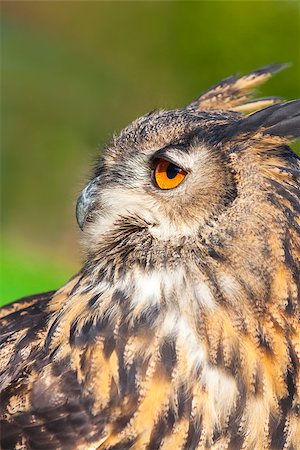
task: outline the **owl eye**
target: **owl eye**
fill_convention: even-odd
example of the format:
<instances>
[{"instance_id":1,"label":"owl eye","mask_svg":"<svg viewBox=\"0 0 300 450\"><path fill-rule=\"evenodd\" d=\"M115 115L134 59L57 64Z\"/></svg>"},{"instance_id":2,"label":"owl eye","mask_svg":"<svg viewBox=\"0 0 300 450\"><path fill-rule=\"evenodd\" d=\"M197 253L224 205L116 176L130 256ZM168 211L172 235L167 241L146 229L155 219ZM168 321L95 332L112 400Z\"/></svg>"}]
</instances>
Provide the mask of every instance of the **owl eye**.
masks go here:
<instances>
[{"instance_id":1,"label":"owl eye","mask_svg":"<svg viewBox=\"0 0 300 450\"><path fill-rule=\"evenodd\" d=\"M169 161L162 159L156 159L154 163L154 176L157 186L161 189L172 189L176 187L183 181L187 174L187 172L182 169Z\"/></svg>"}]
</instances>

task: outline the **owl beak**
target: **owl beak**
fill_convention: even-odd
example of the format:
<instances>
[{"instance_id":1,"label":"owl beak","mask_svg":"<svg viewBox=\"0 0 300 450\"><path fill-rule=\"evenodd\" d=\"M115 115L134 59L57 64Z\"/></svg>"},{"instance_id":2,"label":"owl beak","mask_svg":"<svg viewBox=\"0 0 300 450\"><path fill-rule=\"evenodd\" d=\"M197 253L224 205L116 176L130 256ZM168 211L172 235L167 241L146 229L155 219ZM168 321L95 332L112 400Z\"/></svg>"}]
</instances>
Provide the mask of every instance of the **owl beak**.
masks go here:
<instances>
[{"instance_id":1,"label":"owl beak","mask_svg":"<svg viewBox=\"0 0 300 450\"><path fill-rule=\"evenodd\" d=\"M94 208L96 201L96 196L98 180L98 176L90 182L82 191L77 201L76 208L76 214L77 222L82 231L83 231L86 222L90 216L92 211Z\"/></svg>"}]
</instances>

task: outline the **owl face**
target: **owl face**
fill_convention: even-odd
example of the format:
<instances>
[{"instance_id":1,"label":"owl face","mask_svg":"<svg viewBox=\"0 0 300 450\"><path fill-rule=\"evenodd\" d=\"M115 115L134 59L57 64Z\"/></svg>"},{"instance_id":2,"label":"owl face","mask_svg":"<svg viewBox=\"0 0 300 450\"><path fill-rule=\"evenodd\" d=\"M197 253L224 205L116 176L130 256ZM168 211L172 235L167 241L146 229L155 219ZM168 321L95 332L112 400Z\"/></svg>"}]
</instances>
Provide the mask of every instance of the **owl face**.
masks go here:
<instances>
[{"instance_id":1,"label":"owl face","mask_svg":"<svg viewBox=\"0 0 300 450\"><path fill-rule=\"evenodd\" d=\"M91 180L81 194L77 204L77 220L82 230L85 249L97 257L101 247L103 259L107 257L106 241L110 244L112 258L123 249L122 261L126 260L129 252L139 247L145 259L150 251L155 253L155 246L160 249L167 246L176 253L185 239L198 244L205 241L207 249L213 247L214 243L232 239L233 234L242 236L241 226L247 222L247 233L259 239L262 228L271 230L273 222L272 211L274 204L271 199L273 195L279 195L280 187L276 186L278 174L287 163L298 170L298 159L286 145L299 136L299 101L280 103L276 97L255 100L250 99L252 89L268 79L275 72L283 68L279 65L272 65L257 70L241 78L231 77L214 86L185 108L168 111L152 112L135 121L120 133L103 152ZM259 227L257 219L262 216L265 220ZM264 212L259 211L264 204Z\"/></svg>"},{"instance_id":2,"label":"owl face","mask_svg":"<svg viewBox=\"0 0 300 450\"><path fill-rule=\"evenodd\" d=\"M183 109L149 114L139 119L122 131L104 151L96 169L94 177L82 193L77 206L77 215L79 224L88 237L89 245L105 238L105 233L113 231L117 232L131 223L139 223L157 240L177 240L198 234L208 224L235 198L235 184L232 170L221 143L220 136L224 127L236 119L236 114L195 114Z\"/></svg>"}]
</instances>

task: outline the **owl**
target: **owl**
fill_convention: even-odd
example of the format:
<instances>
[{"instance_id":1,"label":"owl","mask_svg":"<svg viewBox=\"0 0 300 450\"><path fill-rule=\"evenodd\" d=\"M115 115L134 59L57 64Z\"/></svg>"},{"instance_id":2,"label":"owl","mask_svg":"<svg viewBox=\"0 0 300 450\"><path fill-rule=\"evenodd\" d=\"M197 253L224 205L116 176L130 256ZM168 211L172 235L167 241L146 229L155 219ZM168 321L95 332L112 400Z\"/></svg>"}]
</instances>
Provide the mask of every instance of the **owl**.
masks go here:
<instances>
[{"instance_id":1,"label":"owl","mask_svg":"<svg viewBox=\"0 0 300 450\"><path fill-rule=\"evenodd\" d=\"M253 89L283 67L272 64L244 76L225 79L184 108L151 112L135 121L116 136L102 152L91 179L79 197L76 213L82 236L84 262L81 271L59 290L24 298L0 310L1 448L41 450L239 450L295 450L300 448L300 338L299 315L300 291L300 160L287 144L300 136L300 100L283 102L276 98L252 99Z\"/></svg>"}]
</instances>

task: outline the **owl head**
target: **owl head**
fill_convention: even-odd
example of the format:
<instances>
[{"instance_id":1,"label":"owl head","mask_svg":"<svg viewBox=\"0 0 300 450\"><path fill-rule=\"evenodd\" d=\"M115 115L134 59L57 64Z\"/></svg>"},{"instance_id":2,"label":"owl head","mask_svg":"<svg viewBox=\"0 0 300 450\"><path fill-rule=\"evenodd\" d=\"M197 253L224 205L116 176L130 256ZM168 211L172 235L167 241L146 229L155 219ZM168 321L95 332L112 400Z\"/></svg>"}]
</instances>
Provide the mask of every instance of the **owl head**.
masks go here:
<instances>
[{"instance_id":1,"label":"owl head","mask_svg":"<svg viewBox=\"0 0 300 450\"><path fill-rule=\"evenodd\" d=\"M272 188L266 184L266 179L272 179L272 167L276 172L275 166L288 166L290 171L299 166L298 158L285 144L300 135L299 101L281 103L278 98L251 99L253 89L284 66L272 65L260 69L240 78L231 77L220 82L187 106L180 109L151 112L133 122L118 135L103 151L91 180L81 193L77 203L77 219L84 236L84 246L89 254L107 252L108 247L116 253L118 248L128 252L142 246L144 253L151 247L160 246L171 248L174 252L187 241L200 243L228 226L234 214L236 223L237 205L241 222L247 214L258 214L255 207Z\"/></svg>"}]
</instances>

